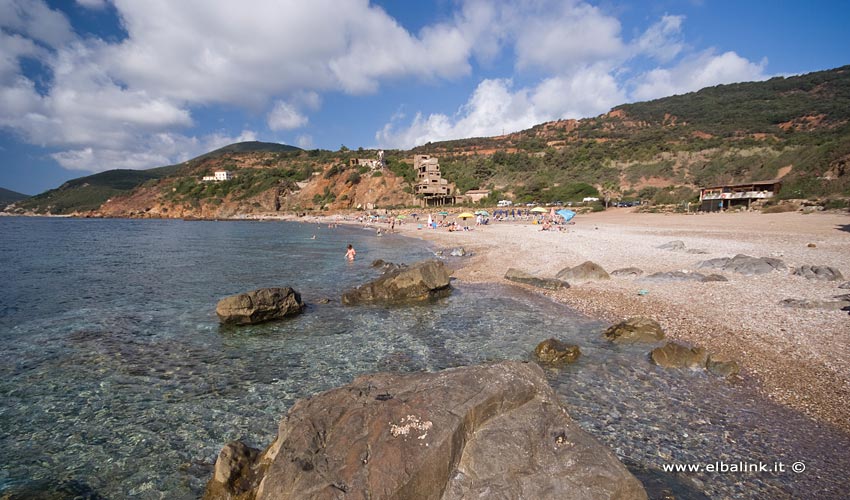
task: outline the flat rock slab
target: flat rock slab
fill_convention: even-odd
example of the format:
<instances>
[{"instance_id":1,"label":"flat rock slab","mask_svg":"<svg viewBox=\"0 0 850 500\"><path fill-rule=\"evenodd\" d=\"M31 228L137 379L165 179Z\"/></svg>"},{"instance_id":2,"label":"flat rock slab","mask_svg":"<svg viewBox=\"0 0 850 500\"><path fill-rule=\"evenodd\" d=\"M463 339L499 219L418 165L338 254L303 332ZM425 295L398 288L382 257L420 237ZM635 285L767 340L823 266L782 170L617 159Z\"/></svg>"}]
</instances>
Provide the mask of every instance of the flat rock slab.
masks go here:
<instances>
[{"instance_id":1,"label":"flat rock slab","mask_svg":"<svg viewBox=\"0 0 850 500\"><path fill-rule=\"evenodd\" d=\"M801 309L839 310L841 310L850 305L850 300L843 299L841 300L822 300L796 299L790 298L779 301L779 304L785 307Z\"/></svg>"},{"instance_id":2,"label":"flat rock slab","mask_svg":"<svg viewBox=\"0 0 850 500\"><path fill-rule=\"evenodd\" d=\"M752 275L765 274L777 270L786 270L787 266L779 259L767 257L753 257L742 254L739 254L734 257L713 259L701 262L698 267L703 268L720 269L745 275Z\"/></svg>"},{"instance_id":3,"label":"flat rock slab","mask_svg":"<svg viewBox=\"0 0 850 500\"><path fill-rule=\"evenodd\" d=\"M376 280L347 291L342 295L342 304L351 305L363 303L398 303L421 300L448 295L451 291L449 271L443 262L436 260L427 260L408 267L401 267L389 270Z\"/></svg>"},{"instance_id":4,"label":"flat rock slab","mask_svg":"<svg viewBox=\"0 0 850 500\"><path fill-rule=\"evenodd\" d=\"M640 281L651 281L664 282L685 281L708 282L717 282L728 281L727 277L717 274L705 275L701 273L688 271L671 271L669 272L658 272L641 278Z\"/></svg>"},{"instance_id":5,"label":"flat rock slab","mask_svg":"<svg viewBox=\"0 0 850 500\"><path fill-rule=\"evenodd\" d=\"M665 334L660 324L656 321L649 318L639 317L633 317L612 326L605 331L603 335L607 340L619 343L629 343L642 342L653 343L664 339Z\"/></svg>"},{"instance_id":6,"label":"flat rock slab","mask_svg":"<svg viewBox=\"0 0 850 500\"><path fill-rule=\"evenodd\" d=\"M812 280L829 281L837 281L845 279L842 274L838 269L829 266L811 265L804 265L794 270L792 274Z\"/></svg>"},{"instance_id":7,"label":"flat rock slab","mask_svg":"<svg viewBox=\"0 0 850 500\"><path fill-rule=\"evenodd\" d=\"M642 275L644 271L639 268L635 267L628 267L626 268L622 268L611 271L610 276L626 277L636 277Z\"/></svg>"},{"instance_id":8,"label":"flat rock slab","mask_svg":"<svg viewBox=\"0 0 850 500\"><path fill-rule=\"evenodd\" d=\"M551 290L557 290L570 287L569 282L554 278L543 278L537 277L523 271L513 268L509 268L505 274L504 278L510 281L526 284L539 288Z\"/></svg>"},{"instance_id":9,"label":"flat rock slab","mask_svg":"<svg viewBox=\"0 0 850 500\"><path fill-rule=\"evenodd\" d=\"M267 288L259 289L221 299L216 305L216 313L221 323L228 325L244 325L255 324L283 318L301 313L304 307L300 294L290 287L284 288Z\"/></svg>"},{"instance_id":10,"label":"flat rock slab","mask_svg":"<svg viewBox=\"0 0 850 500\"><path fill-rule=\"evenodd\" d=\"M647 499L643 487L611 452L573 422L547 382L540 367L532 363L504 362L428 373L412 374L384 373L359 377L348 385L296 403L281 423L276 440L246 468L250 453L225 447L204 497L210 499L237 498L277 499L330 498L363 499L560 498L583 499Z\"/></svg>"}]
</instances>

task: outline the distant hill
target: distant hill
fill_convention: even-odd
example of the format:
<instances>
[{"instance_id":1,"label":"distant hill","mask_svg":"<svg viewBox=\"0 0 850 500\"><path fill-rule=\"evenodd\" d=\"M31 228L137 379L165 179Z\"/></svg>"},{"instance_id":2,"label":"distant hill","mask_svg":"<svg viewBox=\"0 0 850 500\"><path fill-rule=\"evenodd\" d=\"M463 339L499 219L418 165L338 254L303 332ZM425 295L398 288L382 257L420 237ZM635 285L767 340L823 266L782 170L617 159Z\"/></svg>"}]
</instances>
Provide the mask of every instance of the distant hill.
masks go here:
<instances>
[{"instance_id":1,"label":"distant hill","mask_svg":"<svg viewBox=\"0 0 850 500\"><path fill-rule=\"evenodd\" d=\"M0 209L12 203L28 198L30 196L24 194L9 190L8 189L0 188Z\"/></svg>"},{"instance_id":2,"label":"distant hill","mask_svg":"<svg viewBox=\"0 0 850 500\"><path fill-rule=\"evenodd\" d=\"M590 184L615 196L650 198L676 185L684 196L692 196L696 187L709 184L783 178L781 197L850 196L850 65L836 69L767 81L714 86L695 92L651 101L618 106L595 118L549 122L509 135L431 143L415 148L412 152L435 154L441 157L441 171L462 189L492 187L509 193L518 199L555 200L570 193L569 185Z\"/></svg>"},{"instance_id":3,"label":"distant hill","mask_svg":"<svg viewBox=\"0 0 850 500\"><path fill-rule=\"evenodd\" d=\"M68 181L59 187L29 198L26 202L19 204L22 208L41 213L63 214L96 210L108 200L117 196L125 195L146 183L169 177L183 175L191 173L192 167L200 162L233 154L260 152L277 152L282 153L300 151L300 148L280 144L252 141L232 144L205 154L184 163L145 170L134 170L122 169L110 170Z\"/></svg>"},{"instance_id":4,"label":"distant hill","mask_svg":"<svg viewBox=\"0 0 850 500\"><path fill-rule=\"evenodd\" d=\"M376 158L376 151L306 151L282 144L247 142L230 145L180 164L142 171L114 170L69 181L58 188L17 203L30 212L145 217L221 217L273 211L331 210L414 205L412 155L429 153L438 157L443 177L456 186L455 195L471 189L491 189L490 204L503 197L522 202L574 201L589 196L626 200L639 199L662 205L695 200L700 186L781 178L780 198L824 198L850 197L850 66L798 76L719 86L651 101L621 105L600 116L578 120L558 120L506 135L429 143L407 151L386 151L386 168L374 169L367 160ZM224 182L202 182L202 177L221 169L232 171L235 179Z\"/></svg>"}]
</instances>

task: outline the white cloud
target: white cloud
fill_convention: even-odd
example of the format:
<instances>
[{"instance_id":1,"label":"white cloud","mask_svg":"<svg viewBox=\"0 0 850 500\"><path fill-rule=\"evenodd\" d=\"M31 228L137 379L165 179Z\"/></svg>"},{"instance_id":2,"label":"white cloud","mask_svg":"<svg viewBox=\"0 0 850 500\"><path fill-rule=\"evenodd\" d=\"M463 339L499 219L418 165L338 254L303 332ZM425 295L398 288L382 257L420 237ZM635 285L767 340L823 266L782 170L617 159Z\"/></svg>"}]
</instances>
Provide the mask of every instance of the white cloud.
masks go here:
<instances>
[{"instance_id":1,"label":"white cloud","mask_svg":"<svg viewBox=\"0 0 850 500\"><path fill-rule=\"evenodd\" d=\"M107 5L106 0L76 0L76 3L86 8L93 9L104 9Z\"/></svg>"},{"instance_id":2,"label":"white cloud","mask_svg":"<svg viewBox=\"0 0 850 500\"><path fill-rule=\"evenodd\" d=\"M730 51L716 56L710 49L684 59L675 66L668 68L657 68L639 76L636 80L635 88L631 95L634 100L646 100L694 91L710 86L726 83L763 80L769 77L765 72L767 61L763 60L757 64Z\"/></svg>"},{"instance_id":3,"label":"white cloud","mask_svg":"<svg viewBox=\"0 0 850 500\"><path fill-rule=\"evenodd\" d=\"M51 47L57 47L74 39L75 35L68 20L61 12L50 9L48 5L41 0L5 0L0 3L0 27L22 35L33 40Z\"/></svg>"},{"instance_id":4,"label":"white cloud","mask_svg":"<svg viewBox=\"0 0 850 500\"><path fill-rule=\"evenodd\" d=\"M314 149L314 144L312 135L306 134L302 134L296 137L296 146L303 149Z\"/></svg>"},{"instance_id":5,"label":"white cloud","mask_svg":"<svg viewBox=\"0 0 850 500\"><path fill-rule=\"evenodd\" d=\"M684 43L681 38L681 32L684 16L664 15L661 20L648 28L637 40L634 44L634 52L638 55L644 55L655 58L661 62L665 63L670 61L680 54L684 47Z\"/></svg>"},{"instance_id":6,"label":"white cloud","mask_svg":"<svg viewBox=\"0 0 850 500\"><path fill-rule=\"evenodd\" d=\"M270 129L275 131L284 130L288 130L303 127L308 123L308 118L299 112L293 105L281 101L277 101L274 107L268 116L267 123Z\"/></svg>"},{"instance_id":7,"label":"white cloud","mask_svg":"<svg viewBox=\"0 0 850 500\"><path fill-rule=\"evenodd\" d=\"M213 150L238 142L257 140L256 132L244 130L237 136L231 136L225 133L215 133L199 137L165 133L148 135L146 141L133 147L117 149L109 148L95 148L87 147L62 151L51 155L63 168L80 171L97 172L112 169L142 169L184 161Z\"/></svg>"},{"instance_id":8,"label":"white cloud","mask_svg":"<svg viewBox=\"0 0 850 500\"><path fill-rule=\"evenodd\" d=\"M598 114L623 101L624 95L612 77L601 69L589 67L568 76L562 76L546 79L535 87L514 89L511 81L503 79L483 80L475 90L467 103L462 106L455 115L433 114L426 116L418 112L409 125L402 125L403 115L398 115L375 134L378 145L389 148L409 148L429 142L469 137L490 136L521 130L542 122L562 118L576 118Z\"/></svg>"}]
</instances>

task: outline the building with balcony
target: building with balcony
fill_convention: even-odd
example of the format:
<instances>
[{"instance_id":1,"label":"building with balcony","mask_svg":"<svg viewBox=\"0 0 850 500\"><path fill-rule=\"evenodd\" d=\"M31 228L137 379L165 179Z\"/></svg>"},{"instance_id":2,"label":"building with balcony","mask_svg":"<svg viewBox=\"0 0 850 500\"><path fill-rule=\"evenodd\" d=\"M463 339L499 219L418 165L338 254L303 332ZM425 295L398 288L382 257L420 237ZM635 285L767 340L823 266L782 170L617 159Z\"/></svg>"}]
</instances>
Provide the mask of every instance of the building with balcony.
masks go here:
<instances>
[{"instance_id":1,"label":"building with balcony","mask_svg":"<svg viewBox=\"0 0 850 500\"><path fill-rule=\"evenodd\" d=\"M414 194L421 198L424 206L439 206L454 203L455 199L452 193L454 189L454 185L443 179L440 170L438 158L428 155L415 155L414 160L414 166L417 176L417 181L414 187Z\"/></svg>"},{"instance_id":2,"label":"building with balcony","mask_svg":"<svg viewBox=\"0 0 850 500\"><path fill-rule=\"evenodd\" d=\"M717 185L700 189L700 211L720 211L728 209L745 207L748 209L761 206L764 202L773 198L777 195L781 187L781 180L770 180L736 184Z\"/></svg>"}]
</instances>

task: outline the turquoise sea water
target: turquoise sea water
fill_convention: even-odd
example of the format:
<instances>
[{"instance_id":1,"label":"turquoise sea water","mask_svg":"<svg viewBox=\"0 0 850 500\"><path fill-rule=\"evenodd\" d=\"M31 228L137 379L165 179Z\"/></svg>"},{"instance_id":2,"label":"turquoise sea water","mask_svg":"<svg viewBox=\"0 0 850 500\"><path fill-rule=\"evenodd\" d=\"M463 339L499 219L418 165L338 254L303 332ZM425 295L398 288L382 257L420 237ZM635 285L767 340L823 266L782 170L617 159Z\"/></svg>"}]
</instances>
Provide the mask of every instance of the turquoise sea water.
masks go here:
<instances>
[{"instance_id":1,"label":"turquoise sea water","mask_svg":"<svg viewBox=\"0 0 850 500\"><path fill-rule=\"evenodd\" d=\"M842 498L848 480L850 436L765 401L744 386L735 386L703 373L662 371L646 362L646 347L616 347L599 339L604 324L579 316L564 306L508 286L471 286L456 282L452 296L431 303L402 307L343 307L338 300L341 291L374 278L373 259L411 263L434 255L426 243L394 236L376 237L372 230L277 222L212 222L14 218L0 218L0 476L0 494L52 491L60 498L198 498L223 443L238 438L262 449L275 437L278 422L295 400L347 382L358 374L386 370L430 370L500 359L527 359L537 342L552 336L580 345L584 354L577 364L547 374L576 421L613 449L648 485L675 490L679 497L752 498ZM236 329L219 327L213 308L220 297L264 286L293 286L309 305L304 314L290 320ZM659 473L665 463L806 462L804 473ZM358 260L349 264L343 257L349 242L357 249Z\"/></svg>"}]
</instances>

